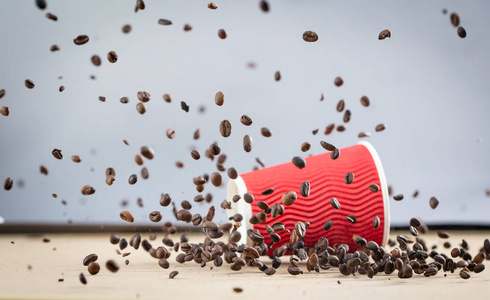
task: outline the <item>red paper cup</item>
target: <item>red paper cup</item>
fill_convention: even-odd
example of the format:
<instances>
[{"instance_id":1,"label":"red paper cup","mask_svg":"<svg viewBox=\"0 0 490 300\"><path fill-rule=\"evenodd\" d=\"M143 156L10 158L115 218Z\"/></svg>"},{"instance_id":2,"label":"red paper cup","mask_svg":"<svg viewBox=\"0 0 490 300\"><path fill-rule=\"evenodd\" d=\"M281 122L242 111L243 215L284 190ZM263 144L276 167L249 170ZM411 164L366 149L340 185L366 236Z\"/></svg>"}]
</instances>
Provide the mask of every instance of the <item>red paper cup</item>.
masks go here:
<instances>
[{"instance_id":1,"label":"red paper cup","mask_svg":"<svg viewBox=\"0 0 490 300\"><path fill-rule=\"evenodd\" d=\"M355 238L361 237L369 241L374 241L383 246L385 245L389 234L389 199L385 175L378 155L371 144L363 141L356 145L340 149L340 155L337 160L330 159L330 152L305 158L306 168L300 169L290 162L254 171L240 175L236 180L229 180L227 198L232 204L232 208L229 212L229 217L239 213L243 216L242 226L238 230L243 238L239 243L253 244L246 234L249 229L257 230L265 237L264 241L267 245L271 241L265 226L280 222L284 223L286 229L293 230L296 221L310 222L304 240L305 247L313 247L321 236L328 239L330 245L347 244L352 252L359 248L355 242ZM281 204L281 198L287 191L295 191L298 196L293 205L285 207L284 213L273 219L269 213L266 221L259 224L253 225L248 221L252 215L262 211L257 205L257 201L262 201L271 206L276 203ZM283 231L278 233L281 237L281 241L277 243L267 253L271 255L273 250L289 242L291 234ZM300 184L305 181L310 182L310 196L302 197L300 193ZM254 196L253 204L249 204L244 201L243 195L248 192ZM354 174L354 181L350 184L346 184L344 180L345 175L350 172ZM336 198L341 205L340 209L334 209L329 202L332 197ZM324 230L323 226L330 219L334 225L328 230ZM379 185L379 191L375 193L368 188L372 184ZM375 217L379 217L380 223L378 228L373 228L373 221ZM262 191L274 188L274 193L268 195L262 195ZM232 202L233 195L239 195L243 198L236 203ZM357 222L353 224L346 219L350 215L355 216Z\"/></svg>"}]
</instances>

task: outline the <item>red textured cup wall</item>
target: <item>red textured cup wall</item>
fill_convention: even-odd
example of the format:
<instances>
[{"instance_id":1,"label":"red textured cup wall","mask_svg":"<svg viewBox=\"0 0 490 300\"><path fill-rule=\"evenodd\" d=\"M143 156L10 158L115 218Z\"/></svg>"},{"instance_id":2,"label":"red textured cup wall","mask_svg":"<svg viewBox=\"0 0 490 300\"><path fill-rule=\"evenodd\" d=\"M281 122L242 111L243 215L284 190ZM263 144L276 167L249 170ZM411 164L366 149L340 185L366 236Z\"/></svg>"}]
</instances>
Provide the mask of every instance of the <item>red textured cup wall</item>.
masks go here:
<instances>
[{"instance_id":1,"label":"red textured cup wall","mask_svg":"<svg viewBox=\"0 0 490 300\"><path fill-rule=\"evenodd\" d=\"M331 160L329 152L305 158L306 167L302 169L298 168L291 162L246 173L228 183L228 201L232 201L232 209L229 214L239 213L243 215L242 225L239 229L242 235L242 242L251 245L251 240L247 238L247 229L259 230L264 237L266 245L271 241L266 231L266 226L279 222L284 223L286 228L292 231L296 221L310 222L304 241L305 247L313 247L320 237L327 237L330 245L339 244L347 244L352 251L358 248L355 242L355 237L360 237L374 241L381 245L385 245L389 232L389 205L386 181L379 157L371 144L362 141L357 145L341 149L339 159ZM273 219L269 213L267 221L253 226L248 221L252 215L262 211L257 205L258 200L265 202L270 206L276 203L281 204L281 196L288 191L295 191L299 197L292 206L285 206L285 213ZM291 235L284 231L278 233L281 237L281 241L275 244L269 251L269 256L274 249L288 243ZM310 181L310 195L306 197L301 196L299 189L303 181ZM248 192L254 196L253 204L247 204L243 199L243 195ZM332 197L336 198L342 207L338 210L333 208L329 202ZM350 184L345 184L344 179L345 175L350 172L354 174L354 181ZM369 186L374 183L381 187L377 193L370 192ZM329 220L333 221L333 227L326 231L322 226ZM356 216L357 221L354 225L345 218L350 215ZM380 220L380 226L373 229L373 219L377 216ZM263 191L271 188L275 189L271 195L261 195ZM232 198L237 194L242 197L237 203L233 203Z\"/></svg>"}]
</instances>

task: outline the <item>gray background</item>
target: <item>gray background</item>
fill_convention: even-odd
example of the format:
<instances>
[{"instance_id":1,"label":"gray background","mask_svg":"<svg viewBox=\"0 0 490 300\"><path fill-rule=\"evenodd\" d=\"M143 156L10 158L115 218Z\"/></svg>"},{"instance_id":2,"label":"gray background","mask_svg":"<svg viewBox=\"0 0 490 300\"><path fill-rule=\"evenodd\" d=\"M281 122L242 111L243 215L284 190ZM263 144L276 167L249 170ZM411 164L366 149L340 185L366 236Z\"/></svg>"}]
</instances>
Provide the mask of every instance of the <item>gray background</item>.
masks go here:
<instances>
[{"instance_id":1,"label":"gray background","mask_svg":"<svg viewBox=\"0 0 490 300\"><path fill-rule=\"evenodd\" d=\"M318 141L324 140L343 148L358 142L357 134L365 129L373 134L368 140L379 152L389 182L397 193L405 193L405 199L400 202L391 201L392 224L404 226L411 217L418 216L430 224L489 224L490 199L484 192L490 185L489 81L490 1L432 1L270 1L271 11L266 14L259 9L258 1L220 1L218 10L207 10L206 1L147 1L146 10L134 13L135 1L49 1L47 10L41 11L30 1L2 1L0 13L0 88L7 92L0 105L10 107L10 117L0 116L0 178L13 177L16 184L11 191L0 190L0 214L7 224L40 222L66 224L69 219L75 224L123 224L119 217L122 200L127 199L138 224L149 224L148 212L161 209L165 220L175 221L170 208L162 209L158 204L161 192L169 192L176 201L191 200L197 193L192 182L194 176L215 171L215 164L208 159L192 160L189 153L194 147L202 153L212 142L217 141L228 156L225 166L234 166L240 173L252 170L256 157L262 158L269 166L287 161L296 155L303 155L300 149L301 142L308 141L314 145L308 154L323 153ZM155 159L145 162L151 177L132 186L127 183L128 175L141 172L133 159L143 144L155 149ZM343 133L335 132L325 138L323 131L329 123L342 124L342 114L334 109L339 99L344 99L353 116ZM146 90L153 95L144 116L136 112L136 92ZM225 196L225 188L216 188L208 184L205 191L213 193L219 221L226 217L219 205ZM459 38L449 20L450 12L457 12L468 33L466 40ZM222 119L232 120L232 136L226 139L220 136L218 126ZM110 166L117 170L117 180L111 187L105 184L105 169ZM242 148L242 136L249 133L254 140L253 152L245 153ZM304 30L315 30L320 38L315 44L302 41ZM86 184L94 185L96 194L82 197L79 189ZM214 94L220 90L225 93L225 104L221 107L214 105ZM90 42L77 47L72 40L80 34L89 35ZM248 114L255 121L247 128L239 123L241 114ZM109 64L105 57L111 49L120 55L116 64ZM390 29L393 37L379 42L377 35L382 29ZM441 202L437 210L431 210L428 203L431 196L437 196ZM104 59L101 67L95 67L89 60L94 53ZM58 161L50 154L54 147L62 150L65 159ZM170 141L164 134L167 127L176 129L176 138ZM259 134L264 125L274 132L268 140ZM362 107L359 100L363 94L371 99L371 107ZM342 76L345 84L339 88L332 85L335 76ZM156 24L159 18L171 19L173 26L163 26ZM222 41L216 34L221 27L227 30L228 38ZM194 205L193 212L206 212L208 204ZM25 88L24 81L29 77L37 86L31 90ZM387 130L375 134L374 126L385 122ZM83 162L77 165L69 159L74 154L81 155ZM57 23L45 18L46 11L58 15ZM170 93L174 101L169 104L161 100L164 93ZM180 109L180 100L190 104L189 114ZM123 24L132 24L131 34L122 34ZM191 137L198 127L203 135L197 142ZM49 168L49 176L40 175L39 165ZM48 50L53 43L59 45L61 51L52 53ZM283 74L280 83L273 80L277 69ZM118 101L124 95L132 100L124 106ZM191 32L183 32L185 22L194 26ZM185 169L176 169L176 160L184 161ZM142 209L135 204L138 196L145 202ZM106 103L98 102L98 96L108 97ZM417 188L420 192L418 199L411 196ZM258 66L254 69L246 67L252 61ZM57 92L60 85L67 87L63 93ZM310 131L318 128L320 132L314 137ZM199 113L199 106L207 108L204 114ZM131 146L124 145L122 139L129 139ZM23 189L17 184L20 179L25 183ZM326 100L319 101L322 92Z\"/></svg>"}]
</instances>

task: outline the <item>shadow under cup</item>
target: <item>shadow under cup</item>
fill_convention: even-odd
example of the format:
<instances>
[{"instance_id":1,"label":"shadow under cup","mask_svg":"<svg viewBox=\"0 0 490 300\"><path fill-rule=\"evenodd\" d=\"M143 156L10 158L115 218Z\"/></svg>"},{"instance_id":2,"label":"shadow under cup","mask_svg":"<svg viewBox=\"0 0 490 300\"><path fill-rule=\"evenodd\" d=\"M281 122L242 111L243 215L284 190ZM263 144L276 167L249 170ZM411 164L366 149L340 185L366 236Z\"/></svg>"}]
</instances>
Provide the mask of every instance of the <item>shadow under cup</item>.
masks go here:
<instances>
[{"instance_id":1,"label":"shadow under cup","mask_svg":"<svg viewBox=\"0 0 490 300\"><path fill-rule=\"evenodd\" d=\"M268 250L268 256L276 248L288 243L296 222L301 221L310 223L304 238L304 247L311 247L315 245L319 238L324 237L328 239L330 246L345 244L349 246L350 251L354 251L360 247L356 245L355 239L361 237L369 241L374 241L383 247L386 243L389 233L389 199L386 181L380 159L373 146L367 142L361 142L356 145L340 149L340 156L335 160L331 159L329 152L305 158L306 167L300 169L290 162L257 170L240 175L237 179L229 181L228 186L227 198L232 204L232 209L228 211L230 217L238 213L243 216L242 226L237 230L241 233L242 238L239 243L253 244L247 234L247 230L258 230L264 238L264 243L269 244L271 240L265 226L280 222L285 225L286 231L276 232L282 238ZM253 225L248 221L252 216L262 211L257 205L257 201L263 201L271 207L276 203L282 204L281 199L284 193L290 191L297 192L297 200L290 206L285 206L284 213L274 218L269 213L265 222ZM310 184L310 193L308 197L301 196L300 189L301 184L307 180ZM254 197L254 201L250 205L243 200L244 193L251 193ZM348 184L343 180L347 173L353 173L354 177L352 183ZM331 198L336 198L340 204L340 209L335 209L330 202ZM372 192L369 188L371 184L376 184L379 188L379 192ZM324 230L324 224L328 221L332 221L333 225L330 229ZM269 195L263 195L262 192L271 188L275 191ZM238 195L242 198L235 204L232 199L234 195ZM379 217L379 226L374 229L373 220ZM356 220L355 224L348 220L347 216L354 216Z\"/></svg>"}]
</instances>

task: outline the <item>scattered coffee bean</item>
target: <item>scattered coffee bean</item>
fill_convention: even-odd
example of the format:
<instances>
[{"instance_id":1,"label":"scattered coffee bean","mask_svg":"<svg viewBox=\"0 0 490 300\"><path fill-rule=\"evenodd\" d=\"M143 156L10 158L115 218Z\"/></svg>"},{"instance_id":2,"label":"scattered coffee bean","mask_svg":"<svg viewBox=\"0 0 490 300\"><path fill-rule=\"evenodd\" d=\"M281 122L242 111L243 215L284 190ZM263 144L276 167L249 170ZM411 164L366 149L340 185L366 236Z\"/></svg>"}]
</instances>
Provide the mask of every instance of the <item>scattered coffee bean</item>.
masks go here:
<instances>
[{"instance_id":1,"label":"scattered coffee bean","mask_svg":"<svg viewBox=\"0 0 490 300\"><path fill-rule=\"evenodd\" d=\"M216 105L221 106L224 104L224 96L223 92L220 91L216 93L215 97L215 101Z\"/></svg>"},{"instance_id":2,"label":"scattered coffee bean","mask_svg":"<svg viewBox=\"0 0 490 300\"><path fill-rule=\"evenodd\" d=\"M378 216L375 216L373 220L373 228L375 228L375 229L379 227L380 225L380 220Z\"/></svg>"},{"instance_id":3,"label":"scattered coffee bean","mask_svg":"<svg viewBox=\"0 0 490 300\"><path fill-rule=\"evenodd\" d=\"M321 146L326 150L329 151L333 151L338 148L333 145L324 141L320 141Z\"/></svg>"},{"instance_id":4,"label":"scattered coffee bean","mask_svg":"<svg viewBox=\"0 0 490 300\"><path fill-rule=\"evenodd\" d=\"M218 5L215 3L213 2L209 2L211 3L208 3L207 7L210 9L214 10L218 8Z\"/></svg>"},{"instance_id":5,"label":"scattered coffee bean","mask_svg":"<svg viewBox=\"0 0 490 300\"><path fill-rule=\"evenodd\" d=\"M6 93L5 89L0 89L0 99L4 97Z\"/></svg>"},{"instance_id":6,"label":"scattered coffee bean","mask_svg":"<svg viewBox=\"0 0 490 300\"><path fill-rule=\"evenodd\" d=\"M354 178L354 174L352 173L347 173L344 177L344 182L347 184L351 184L353 182Z\"/></svg>"},{"instance_id":7,"label":"scattered coffee bean","mask_svg":"<svg viewBox=\"0 0 490 300\"><path fill-rule=\"evenodd\" d=\"M56 159L61 160L63 157L62 153L61 155L61 151L62 150L58 149L55 148L52 152L52 154Z\"/></svg>"},{"instance_id":8,"label":"scattered coffee bean","mask_svg":"<svg viewBox=\"0 0 490 300\"><path fill-rule=\"evenodd\" d=\"M59 88L59 92L63 92L65 89L65 87L64 86L60 86Z\"/></svg>"},{"instance_id":9,"label":"scattered coffee bean","mask_svg":"<svg viewBox=\"0 0 490 300\"><path fill-rule=\"evenodd\" d=\"M122 251L123 250L128 246L128 243L126 239L125 238L121 238L123 239L120 239L119 243L119 247Z\"/></svg>"},{"instance_id":10,"label":"scattered coffee bean","mask_svg":"<svg viewBox=\"0 0 490 300\"><path fill-rule=\"evenodd\" d=\"M458 27L460 23L460 19L458 14L456 13L452 13L450 16L450 20L452 24L454 27Z\"/></svg>"},{"instance_id":11,"label":"scattered coffee bean","mask_svg":"<svg viewBox=\"0 0 490 300\"><path fill-rule=\"evenodd\" d=\"M418 231L414 226L410 226L409 229L410 233L414 236L418 236Z\"/></svg>"},{"instance_id":12,"label":"scattered coffee bean","mask_svg":"<svg viewBox=\"0 0 490 300\"><path fill-rule=\"evenodd\" d=\"M186 23L183 28L185 30L183 31L188 31L192 30L192 26L191 25Z\"/></svg>"},{"instance_id":13,"label":"scattered coffee bean","mask_svg":"<svg viewBox=\"0 0 490 300\"><path fill-rule=\"evenodd\" d=\"M93 55L91 58L91 60L92 64L96 66L100 66L101 64L101 60L99 56L97 55Z\"/></svg>"},{"instance_id":14,"label":"scattered coffee bean","mask_svg":"<svg viewBox=\"0 0 490 300\"><path fill-rule=\"evenodd\" d=\"M263 128L262 126L261 131L262 136L267 137L271 137L272 133L268 128L264 127Z\"/></svg>"},{"instance_id":15,"label":"scattered coffee bean","mask_svg":"<svg viewBox=\"0 0 490 300\"><path fill-rule=\"evenodd\" d=\"M335 209L340 209L341 207L340 203L339 202L336 198L332 197L330 200L330 202L331 206Z\"/></svg>"},{"instance_id":16,"label":"scattered coffee bean","mask_svg":"<svg viewBox=\"0 0 490 300\"><path fill-rule=\"evenodd\" d=\"M25 81L25 85L28 89L32 89L36 86L35 85L30 79L26 79Z\"/></svg>"},{"instance_id":17,"label":"scattered coffee bean","mask_svg":"<svg viewBox=\"0 0 490 300\"><path fill-rule=\"evenodd\" d=\"M307 142L304 142L301 146L301 150L302 152L306 152L310 150L311 148L311 144Z\"/></svg>"},{"instance_id":18,"label":"scattered coffee bean","mask_svg":"<svg viewBox=\"0 0 490 300\"><path fill-rule=\"evenodd\" d=\"M331 229L333 225L333 221L331 220L327 221L323 226L323 229L326 230L327 230Z\"/></svg>"},{"instance_id":19,"label":"scattered coffee bean","mask_svg":"<svg viewBox=\"0 0 490 300\"><path fill-rule=\"evenodd\" d=\"M327 125L327 126L324 133L325 135L329 135L335 128L335 124L331 124Z\"/></svg>"},{"instance_id":20,"label":"scattered coffee bean","mask_svg":"<svg viewBox=\"0 0 490 300\"><path fill-rule=\"evenodd\" d=\"M136 174L132 174L128 179L128 183L131 185L134 185L137 181L137 176Z\"/></svg>"},{"instance_id":21,"label":"scattered coffee bean","mask_svg":"<svg viewBox=\"0 0 490 300\"><path fill-rule=\"evenodd\" d=\"M336 107L336 108L338 112L342 112L344 110L345 106L345 102L343 99L339 101Z\"/></svg>"},{"instance_id":22,"label":"scattered coffee bean","mask_svg":"<svg viewBox=\"0 0 490 300\"><path fill-rule=\"evenodd\" d=\"M474 274L475 273L479 273L483 271L485 269L485 265L481 263L477 264L473 269Z\"/></svg>"},{"instance_id":23,"label":"scattered coffee bean","mask_svg":"<svg viewBox=\"0 0 490 300\"><path fill-rule=\"evenodd\" d=\"M232 168L228 168L227 173L230 179L236 179L238 176L238 174L235 168L231 167Z\"/></svg>"},{"instance_id":24,"label":"scattered coffee bean","mask_svg":"<svg viewBox=\"0 0 490 300\"><path fill-rule=\"evenodd\" d=\"M108 51L107 58L110 63L114 63L117 62L118 58L118 56L116 52L114 51L110 51L109 53Z\"/></svg>"},{"instance_id":25,"label":"scattered coffee bean","mask_svg":"<svg viewBox=\"0 0 490 300\"><path fill-rule=\"evenodd\" d=\"M161 221L162 217L161 213L158 211L153 211L149 214L149 218L151 221L156 223Z\"/></svg>"},{"instance_id":26,"label":"scattered coffee bean","mask_svg":"<svg viewBox=\"0 0 490 300\"><path fill-rule=\"evenodd\" d=\"M116 234L111 234L110 237L110 243L113 244L118 244L120 240L120 236Z\"/></svg>"},{"instance_id":27,"label":"scattered coffee bean","mask_svg":"<svg viewBox=\"0 0 490 300\"><path fill-rule=\"evenodd\" d=\"M368 97L366 96L362 96L360 100L360 101L363 106L368 107L370 105L370 101Z\"/></svg>"},{"instance_id":28,"label":"scattered coffee bean","mask_svg":"<svg viewBox=\"0 0 490 300\"><path fill-rule=\"evenodd\" d=\"M211 178L211 182L215 187L221 186L222 182L222 177L220 173L218 172L213 172L211 175L210 180Z\"/></svg>"},{"instance_id":29,"label":"scattered coffee bean","mask_svg":"<svg viewBox=\"0 0 490 300\"><path fill-rule=\"evenodd\" d=\"M158 22L158 24L166 26L167 25L172 25L172 22L170 20L164 19L159 19Z\"/></svg>"},{"instance_id":30,"label":"scattered coffee bean","mask_svg":"<svg viewBox=\"0 0 490 300\"><path fill-rule=\"evenodd\" d=\"M166 134L169 139L173 139L175 136L175 130L171 129L167 129L166 132Z\"/></svg>"},{"instance_id":31,"label":"scattered coffee bean","mask_svg":"<svg viewBox=\"0 0 490 300\"><path fill-rule=\"evenodd\" d=\"M95 193L95 189L90 185L86 185L82 187L81 190L82 195L91 195Z\"/></svg>"},{"instance_id":32,"label":"scattered coffee bean","mask_svg":"<svg viewBox=\"0 0 490 300\"><path fill-rule=\"evenodd\" d=\"M394 200L399 201L403 200L404 196L403 194L399 194L394 196L393 197Z\"/></svg>"},{"instance_id":33,"label":"scattered coffee bean","mask_svg":"<svg viewBox=\"0 0 490 300\"><path fill-rule=\"evenodd\" d=\"M460 38L465 38L467 35L466 31L463 27L459 27L458 26L457 33Z\"/></svg>"},{"instance_id":34,"label":"scattered coffee bean","mask_svg":"<svg viewBox=\"0 0 490 300\"><path fill-rule=\"evenodd\" d=\"M242 124L246 126L250 126L253 122L252 118L246 115L242 115L242 116L240 120Z\"/></svg>"},{"instance_id":35,"label":"scattered coffee bean","mask_svg":"<svg viewBox=\"0 0 490 300\"><path fill-rule=\"evenodd\" d=\"M248 153L249 152L252 150L253 142L252 138L248 135L245 135L243 138L243 147L244 151Z\"/></svg>"},{"instance_id":36,"label":"scattered coffee bean","mask_svg":"<svg viewBox=\"0 0 490 300\"><path fill-rule=\"evenodd\" d=\"M377 193L379 190L379 186L376 184L371 184L369 187L370 191L374 193Z\"/></svg>"},{"instance_id":37,"label":"scattered coffee bean","mask_svg":"<svg viewBox=\"0 0 490 300\"><path fill-rule=\"evenodd\" d=\"M192 150L191 153L191 157L195 160L199 160L201 156L200 157L200 153L196 150Z\"/></svg>"},{"instance_id":38,"label":"scattered coffee bean","mask_svg":"<svg viewBox=\"0 0 490 300\"><path fill-rule=\"evenodd\" d=\"M119 269L119 265L113 260L108 260L106 263L106 268L110 271L114 273L118 271Z\"/></svg>"},{"instance_id":39,"label":"scattered coffee bean","mask_svg":"<svg viewBox=\"0 0 490 300\"><path fill-rule=\"evenodd\" d=\"M306 167L306 161L302 158L298 156L294 157L293 157L292 161L294 165L300 169L302 169Z\"/></svg>"},{"instance_id":40,"label":"scattered coffee bean","mask_svg":"<svg viewBox=\"0 0 490 300\"><path fill-rule=\"evenodd\" d=\"M417 218L411 218L410 222L410 226L417 227L419 227L421 225L421 221Z\"/></svg>"},{"instance_id":41,"label":"scattered coffee bean","mask_svg":"<svg viewBox=\"0 0 490 300\"><path fill-rule=\"evenodd\" d=\"M318 39L318 34L312 31L305 31L303 34L303 40L307 42L316 42Z\"/></svg>"},{"instance_id":42,"label":"scattered coffee bean","mask_svg":"<svg viewBox=\"0 0 490 300\"><path fill-rule=\"evenodd\" d=\"M275 80L276 81L280 81L281 79L281 75L279 71L276 71L274 76Z\"/></svg>"},{"instance_id":43,"label":"scattered coffee bean","mask_svg":"<svg viewBox=\"0 0 490 300\"><path fill-rule=\"evenodd\" d=\"M128 211L124 211L120 212L120 218L124 221L131 223L135 222L134 221L134 218L132 214Z\"/></svg>"},{"instance_id":44,"label":"scattered coffee bean","mask_svg":"<svg viewBox=\"0 0 490 300\"><path fill-rule=\"evenodd\" d=\"M144 0L137 0L136 3L136 8L139 10L143 10L145 9L145 5Z\"/></svg>"},{"instance_id":45,"label":"scattered coffee bean","mask_svg":"<svg viewBox=\"0 0 490 300\"><path fill-rule=\"evenodd\" d=\"M122 27L122 32L126 34L128 34L131 30L132 29L131 25L127 24Z\"/></svg>"},{"instance_id":46,"label":"scattered coffee bean","mask_svg":"<svg viewBox=\"0 0 490 300\"><path fill-rule=\"evenodd\" d=\"M137 96L138 100L145 103L149 101L151 96L148 92L144 91L138 91Z\"/></svg>"},{"instance_id":47,"label":"scattered coffee bean","mask_svg":"<svg viewBox=\"0 0 490 300\"><path fill-rule=\"evenodd\" d=\"M90 254L88 255L84 258L83 263L84 266L88 266L91 262L95 262L98 258L99 257L95 254Z\"/></svg>"},{"instance_id":48,"label":"scattered coffee bean","mask_svg":"<svg viewBox=\"0 0 490 300\"><path fill-rule=\"evenodd\" d=\"M385 130L385 128L386 128L384 124L380 124L375 127L375 131L378 132Z\"/></svg>"},{"instance_id":49,"label":"scattered coffee bean","mask_svg":"<svg viewBox=\"0 0 490 300\"><path fill-rule=\"evenodd\" d=\"M306 197L308 197L310 194L310 183L307 181L304 182L303 181L300 187L300 192L301 196Z\"/></svg>"},{"instance_id":50,"label":"scattered coffee bean","mask_svg":"<svg viewBox=\"0 0 490 300\"><path fill-rule=\"evenodd\" d=\"M245 193L243 197L245 202L250 204L253 203L254 199L253 195L249 193Z\"/></svg>"},{"instance_id":51,"label":"scattered coffee bean","mask_svg":"<svg viewBox=\"0 0 490 300\"><path fill-rule=\"evenodd\" d=\"M231 124L228 120L224 120L220 123L219 130L220 128L220 132L223 137L227 137L230 136L231 132Z\"/></svg>"},{"instance_id":52,"label":"scattered coffee bean","mask_svg":"<svg viewBox=\"0 0 490 300\"><path fill-rule=\"evenodd\" d=\"M36 4L38 8L42 10L46 9L47 6L47 2L44 0L36 0Z\"/></svg>"},{"instance_id":53,"label":"scattered coffee bean","mask_svg":"<svg viewBox=\"0 0 490 300\"><path fill-rule=\"evenodd\" d=\"M129 103L130 99L127 97L122 97L121 99L120 97L120 101L122 104L126 104Z\"/></svg>"},{"instance_id":54,"label":"scattered coffee bean","mask_svg":"<svg viewBox=\"0 0 490 300\"><path fill-rule=\"evenodd\" d=\"M360 132L358 135L359 138L368 137L370 137L371 134L369 132L363 131L364 132Z\"/></svg>"},{"instance_id":55,"label":"scattered coffee bean","mask_svg":"<svg viewBox=\"0 0 490 300\"><path fill-rule=\"evenodd\" d=\"M80 35L74 39L74 43L77 45L81 45L85 44L89 41L89 37L86 35Z\"/></svg>"},{"instance_id":56,"label":"scattered coffee bean","mask_svg":"<svg viewBox=\"0 0 490 300\"><path fill-rule=\"evenodd\" d=\"M355 224L357 221L355 216L351 215L350 215L345 218L351 223Z\"/></svg>"},{"instance_id":57,"label":"scattered coffee bean","mask_svg":"<svg viewBox=\"0 0 490 300\"><path fill-rule=\"evenodd\" d=\"M218 35L220 39L226 39L227 35L226 31L223 29L219 29L218 31Z\"/></svg>"},{"instance_id":58,"label":"scattered coffee bean","mask_svg":"<svg viewBox=\"0 0 490 300\"><path fill-rule=\"evenodd\" d=\"M98 98L100 102L105 102L106 101L106 97L100 96Z\"/></svg>"},{"instance_id":59,"label":"scattered coffee bean","mask_svg":"<svg viewBox=\"0 0 490 300\"><path fill-rule=\"evenodd\" d=\"M332 151L330 155L331 159L335 160L339 158L340 154L340 151L337 147L336 149Z\"/></svg>"},{"instance_id":60,"label":"scattered coffee bean","mask_svg":"<svg viewBox=\"0 0 490 300\"><path fill-rule=\"evenodd\" d=\"M348 123L349 122L351 117L351 113L350 110L346 110L344 114L344 115L343 119L344 123Z\"/></svg>"},{"instance_id":61,"label":"scattered coffee bean","mask_svg":"<svg viewBox=\"0 0 490 300\"><path fill-rule=\"evenodd\" d=\"M391 38L391 32L387 29L384 30L379 33L378 39L380 40L384 40L386 38Z\"/></svg>"},{"instance_id":62,"label":"scattered coffee bean","mask_svg":"<svg viewBox=\"0 0 490 300\"><path fill-rule=\"evenodd\" d=\"M431 197L429 203L431 208L434 209L438 206L439 202L439 200L435 197Z\"/></svg>"},{"instance_id":63,"label":"scattered coffee bean","mask_svg":"<svg viewBox=\"0 0 490 300\"><path fill-rule=\"evenodd\" d=\"M336 129L337 129L338 132L342 132L346 130L345 126L341 125L338 125Z\"/></svg>"},{"instance_id":64,"label":"scattered coffee bean","mask_svg":"<svg viewBox=\"0 0 490 300\"><path fill-rule=\"evenodd\" d=\"M297 196L296 192L292 191L288 191L281 197L281 201L284 206L290 206L296 201L297 197Z\"/></svg>"},{"instance_id":65,"label":"scattered coffee bean","mask_svg":"<svg viewBox=\"0 0 490 300\"><path fill-rule=\"evenodd\" d=\"M95 275L99 273L100 269L100 265L96 262L90 262L87 269L88 271L91 275Z\"/></svg>"},{"instance_id":66,"label":"scattered coffee bean","mask_svg":"<svg viewBox=\"0 0 490 300\"><path fill-rule=\"evenodd\" d=\"M176 277L179 273L178 271L173 271L169 274L169 278L172 279Z\"/></svg>"},{"instance_id":67,"label":"scattered coffee bean","mask_svg":"<svg viewBox=\"0 0 490 300\"><path fill-rule=\"evenodd\" d=\"M4 189L7 191L11 190L11 189L13 185L13 179L9 177L7 177L4 182Z\"/></svg>"},{"instance_id":68,"label":"scattered coffee bean","mask_svg":"<svg viewBox=\"0 0 490 300\"><path fill-rule=\"evenodd\" d=\"M270 195L274 192L274 188L270 188L261 192L263 196L264 195ZM263 201L262 203L264 203Z\"/></svg>"},{"instance_id":69,"label":"scattered coffee bean","mask_svg":"<svg viewBox=\"0 0 490 300\"><path fill-rule=\"evenodd\" d=\"M343 79L340 77L336 77L334 80L334 82L335 86L339 87L342 86L343 82Z\"/></svg>"},{"instance_id":70,"label":"scattered coffee bean","mask_svg":"<svg viewBox=\"0 0 490 300\"><path fill-rule=\"evenodd\" d=\"M470 273L468 271L462 270L461 270L459 274L461 278L465 279L469 279L470 277Z\"/></svg>"},{"instance_id":71,"label":"scattered coffee bean","mask_svg":"<svg viewBox=\"0 0 490 300\"><path fill-rule=\"evenodd\" d=\"M172 101L171 96L168 94L164 94L163 96L163 100L168 103L171 103Z\"/></svg>"},{"instance_id":72,"label":"scattered coffee bean","mask_svg":"<svg viewBox=\"0 0 490 300\"><path fill-rule=\"evenodd\" d=\"M449 233L442 231L438 231L437 234L440 238L445 239L449 238L449 236L450 238Z\"/></svg>"},{"instance_id":73,"label":"scattered coffee bean","mask_svg":"<svg viewBox=\"0 0 490 300\"><path fill-rule=\"evenodd\" d=\"M87 281L84 274L82 273L80 273L79 278L80 282L85 285L87 284Z\"/></svg>"}]
</instances>

